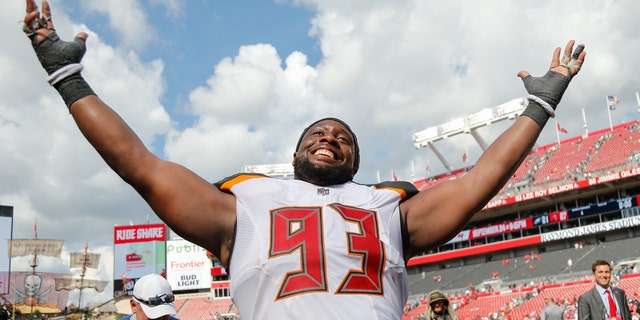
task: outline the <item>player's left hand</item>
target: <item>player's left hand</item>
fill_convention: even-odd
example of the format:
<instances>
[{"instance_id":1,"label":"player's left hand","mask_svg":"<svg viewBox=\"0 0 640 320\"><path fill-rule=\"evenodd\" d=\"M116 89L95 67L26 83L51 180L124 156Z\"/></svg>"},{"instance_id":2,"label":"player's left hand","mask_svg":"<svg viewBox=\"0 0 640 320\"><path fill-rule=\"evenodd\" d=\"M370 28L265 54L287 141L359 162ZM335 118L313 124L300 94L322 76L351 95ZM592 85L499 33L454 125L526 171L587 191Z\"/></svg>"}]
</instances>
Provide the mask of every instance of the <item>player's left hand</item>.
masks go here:
<instances>
[{"instance_id":1,"label":"player's left hand","mask_svg":"<svg viewBox=\"0 0 640 320\"><path fill-rule=\"evenodd\" d=\"M523 81L526 90L530 94L540 98L550 105L554 110L559 103L570 81L579 71L584 61L586 55L583 44L578 45L573 52L573 47L576 41L572 40L566 45L562 61L560 59L560 54L561 50L559 47L555 49L549 70L543 77L532 77L529 72L523 70L517 74Z\"/></svg>"}]
</instances>

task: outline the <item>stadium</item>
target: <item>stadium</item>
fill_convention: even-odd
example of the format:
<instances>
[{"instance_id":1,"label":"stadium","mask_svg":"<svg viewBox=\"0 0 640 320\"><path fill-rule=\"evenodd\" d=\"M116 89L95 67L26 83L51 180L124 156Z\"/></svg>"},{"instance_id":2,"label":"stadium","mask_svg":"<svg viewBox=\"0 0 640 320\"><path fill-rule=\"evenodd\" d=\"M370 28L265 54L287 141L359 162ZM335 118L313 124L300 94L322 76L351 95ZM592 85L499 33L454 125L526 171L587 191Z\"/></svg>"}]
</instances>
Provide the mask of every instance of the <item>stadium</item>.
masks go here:
<instances>
[{"instance_id":1,"label":"stadium","mask_svg":"<svg viewBox=\"0 0 640 320\"><path fill-rule=\"evenodd\" d=\"M567 319L577 318L576 305L578 296L594 287L591 265L596 260L610 261L613 267L613 283L626 291L630 308L634 315L640 288L640 279L636 265L639 255L637 243L639 218L638 213L640 142L640 126L637 120L538 147L531 151L522 164L494 199L451 241L408 262L410 294L403 319L420 319L425 310L424 298L429 292L436 289L446 292L461 319L536 319L545 303L543 297L552 295L563 308ZM413 182L422 191L444 181L462 176L470 168L463 168L454 171ZM468 132L474 128L466 127L459 130Z\"/></svg>"},{"instance_id":2,"label":"stadium","mask_svg":"<svg viewBox=\"0 0 640 320\"><path fill-rule=\"evenodd\" d=\"M421 319L426 307L425 296L436 289L446 293L461 319L537 319L545 297L551 295L565 310L566 319L576 319L576 297L594 287L590 264L599 259L612 262L614 276L613 283L626 291L630 309L635 313L640 285L638 236L640 223L640 122L635 120L537 147L531 151L522 164L501 190L456 237L441 246L408 261L409 297L402 317L407 320ZM229 286L225 270L208 254L211 264L206 267L204 286L176 290L177 317L181 319L240 319L229 295ZM516 101L517 107L507 104L494 108L489 118L480 118L476 115L469 116L456 127L441 125L413 135L416 147L429 147L438 155L434 143L451 134L471 134L483 145L475 129L494 121L511 119L523 109L522 103ZM113 319L128 312L126 294L120 293L111 305L87 306L99 319ZM445 181L463 176L471 167L465 167L413 181L418 189L425 190ZM246 165L243 170L288 179L293 178L290 164ZM114 290L128 287L126 278L119 279L119 270L114 275ZM184 265L166 255L167 259L158 269ZM168 268L167 275L175 272ZM166 241L168 253L170 241Z\"/></svg>"}]
</instances>

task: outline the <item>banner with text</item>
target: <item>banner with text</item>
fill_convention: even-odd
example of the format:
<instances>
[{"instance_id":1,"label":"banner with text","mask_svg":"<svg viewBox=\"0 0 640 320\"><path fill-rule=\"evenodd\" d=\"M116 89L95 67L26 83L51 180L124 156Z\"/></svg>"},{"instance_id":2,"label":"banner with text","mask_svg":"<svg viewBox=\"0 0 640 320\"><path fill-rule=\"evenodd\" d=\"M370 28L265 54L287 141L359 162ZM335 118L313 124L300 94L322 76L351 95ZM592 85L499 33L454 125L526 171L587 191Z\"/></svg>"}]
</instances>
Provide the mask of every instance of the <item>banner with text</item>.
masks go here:
<instances>
[{"instance_id":1,"label":"banner with text","mask_svg":"<svg viewBox=\"0 0 640 320\"><path fill-rule=\"evenodd\" d=\"M166 252L167 226L163 224L145 224L147 225L119 226L114 227L114 292L115 296L122 295L125 290L125 285L132 279L137 279L147 274L155 273L164 275L166 263Z\"/></svg>"},{"instance_id":2,"label":"banner with text","mask_svg":"<svg viewBox=\"0 0 640 320\"><path fill-rule=\"evenodd\" d=\"M11 258L36 254L42 256L60 257L64 242L63 240L41 239L17 239L9 241L9 249Z\"/></svg>"},{"instance_id":3,"label":"banner with text","mask_svg":"<svg viewBox=\"0 0 640 320\"><path fill-rule=\"evenodd\" d=\"M493 225L475 228L468 230L464 230L460 232L460 233L447 243L455 243L484 237L497 235L499 234L513 232L530 228L533 226L533 222L532 218L525 218Z\"/></svg>"},{"instance_id":4,"label":"banner with text","mask_svg":"<svg viewBox=\"0 0 640 320\"><path fill-rule=\"evenodd\" d=\"M196 245L185 240L171 240L167 241L167 279L170 283L174 291L201 289L211 289L211 269L212 265L211 261L206 254L206 250Z\"/></svg>"},{"instance_id":5,"label":"banner with text","mask_svg":"<svg viewBox=\"0 0 640 320\"><path fill-rule=\"evenodd\" d=\"M605 222L599 223L573 228L556 231L542 234L541 236L542 242L546 242L555 241L580 237L587 235L602 233L616 230L632 228L640 226L640 217L638 216L631 217Z\"/></svg>"},{"instance_id":6,"label":"banner with text","mask_svg":"<svg viewBox=\"0 0 640 320\"><path fill-rule=\"evenodd\" d=\"M640 167L636 167L605 174L598 176L559 185L556 185L538 190L521 193L508 197L490 201L485 207L484 209L488 209L521 202L538 198L545 197L557 194L576 190L614 181L635 177L640 175Z\"/></svg>"}]
</instances>

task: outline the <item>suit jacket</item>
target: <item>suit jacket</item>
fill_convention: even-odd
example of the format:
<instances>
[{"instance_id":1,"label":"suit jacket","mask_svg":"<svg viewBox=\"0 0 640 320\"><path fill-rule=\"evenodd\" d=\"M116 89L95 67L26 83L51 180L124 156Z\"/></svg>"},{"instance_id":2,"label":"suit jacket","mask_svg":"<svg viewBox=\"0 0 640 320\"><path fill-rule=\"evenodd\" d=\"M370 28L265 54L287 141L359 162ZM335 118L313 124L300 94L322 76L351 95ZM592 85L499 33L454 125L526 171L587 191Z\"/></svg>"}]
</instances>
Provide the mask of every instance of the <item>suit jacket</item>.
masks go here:
<instances>
[{"instance_id":1,"label":"suit jacket","mask_svg":"<svg viewBox=\"0 0 640 320\"><path fill-rule=\"evenodd\" d=\"M564 315L564 308L552 302L549 302L546 306L541 309L540 316L540 320L562 320L565 318Z\"/></svg>"},{"instance_id":2,"label":"suit jacket","mask_svg":"<svg viewBox=\"0 0 640 320\"><path fill-rule=\"evenodd\" d=\"M606 308L599 293L595 287L594 288L586 292L579 297L578 304L578 320L603 320L607 318L605 314ZM631 314L628 307L626 294L622 289L610 287L617 303L619 313L621 314L622 320L631 320Z\"/></svg>"}]
</instances>

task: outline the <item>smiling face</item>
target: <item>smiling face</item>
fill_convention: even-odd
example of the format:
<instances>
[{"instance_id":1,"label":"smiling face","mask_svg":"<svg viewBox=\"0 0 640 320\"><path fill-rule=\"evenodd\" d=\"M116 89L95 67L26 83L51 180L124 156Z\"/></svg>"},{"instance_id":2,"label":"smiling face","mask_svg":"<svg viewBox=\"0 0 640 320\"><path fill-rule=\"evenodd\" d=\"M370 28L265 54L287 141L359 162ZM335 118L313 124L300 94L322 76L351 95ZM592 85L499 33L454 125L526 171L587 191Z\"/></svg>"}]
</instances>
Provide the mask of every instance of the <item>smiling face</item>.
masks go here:
<instances>
[{"instance_id":1,"label":"smiling face","mask_svg":"<svg viewBox=\"0 0 640 320\"><path fill-rule=\"evenodd\" d=\"M304 134L301 139L298 149L294 154L293 162L295 179L306 181L321 186L325 186L343 183L352 180L357 170L355 162L356 142L354 137L351 132L345 125L338 121L330 120L322 120L312 125Z\"/></svg>"},{"instance_id":2,"label":"smiling face","mask_svg":"<svg viewBox=\"0 0 640 320\"><path fill-rule=\"evenodd\" d=\"M610 284L611 276L611 270L610 266L606 264L601 264L603 265L599 265L595 266L595 270L593 271L593 275L595 280L597 284L598 285L604 288L608 288Z\"/></svg>"}]
</instances>

